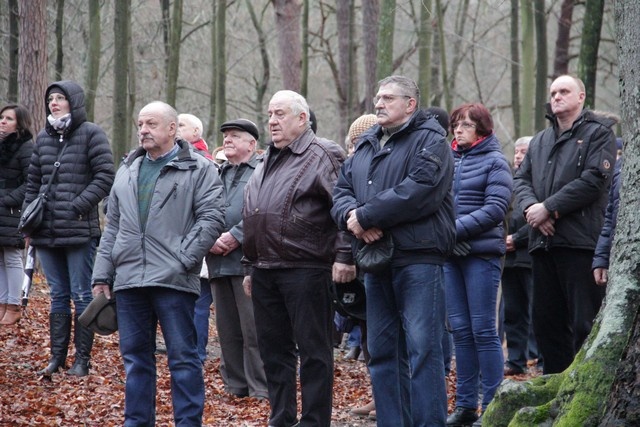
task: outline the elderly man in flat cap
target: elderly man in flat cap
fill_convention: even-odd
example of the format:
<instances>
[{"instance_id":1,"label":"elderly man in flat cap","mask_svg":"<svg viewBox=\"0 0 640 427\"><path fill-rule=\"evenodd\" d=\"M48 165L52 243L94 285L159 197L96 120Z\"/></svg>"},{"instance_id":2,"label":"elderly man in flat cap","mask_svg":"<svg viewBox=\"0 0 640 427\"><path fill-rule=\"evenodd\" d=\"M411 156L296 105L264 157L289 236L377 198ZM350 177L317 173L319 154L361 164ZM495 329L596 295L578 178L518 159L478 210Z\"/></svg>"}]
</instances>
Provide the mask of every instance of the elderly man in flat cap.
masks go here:
<instances>
[{"instance_id":1,"label":"elderly man in flat cap","mask_svg":"<svg viewBox=\"0 0 640 427\"><path fill-rule=\"evenodd\" d=\"M225 230L216 241L207 257L207 263L214 299L216 322L222 354L220 370L226 391L238 397L268 398L265 373L259 351L252 303L251 298L244 293L242 284L244 273L241 263L243 234L242 212L244 187L262 158L256 155L256 145L259 135L257 126L246 118L224 122L219 129L224 134L223 147L227 159L220 167L220 174L226 198Z\"/></svg>"}]
</instances>

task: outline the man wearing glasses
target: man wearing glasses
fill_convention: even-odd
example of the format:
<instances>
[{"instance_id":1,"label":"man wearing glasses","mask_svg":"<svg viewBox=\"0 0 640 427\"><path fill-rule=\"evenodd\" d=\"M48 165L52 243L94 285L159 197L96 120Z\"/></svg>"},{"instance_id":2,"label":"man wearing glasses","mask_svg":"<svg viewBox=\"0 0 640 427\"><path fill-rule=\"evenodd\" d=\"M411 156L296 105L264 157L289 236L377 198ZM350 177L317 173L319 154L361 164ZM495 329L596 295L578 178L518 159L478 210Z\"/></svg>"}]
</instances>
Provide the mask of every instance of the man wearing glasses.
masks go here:
<instances>
[{"instance_id":1,"label":"man wearing glasses","mask_svg":"<svg viewBox=\"0 0 640 427\"><path fill-rule=\"evenodd\" d=\"M354 154L346 161L336 185L332 215L340 229L349 231L363 244L370 244L389 234L393 239L394 250L390 265L380 272L364 274L366 292L369 362L378 426L399 426L445 425L447 402L441 341L445 322L444 280L443 265L455 242L455 220L451 190L453 174L453 157L445 137L446 132L433 117L419 109L419 90L414 80L401 76L390 76L380 81L374 104L378 124L362 134Z\"/></svg>"}]
</instances>

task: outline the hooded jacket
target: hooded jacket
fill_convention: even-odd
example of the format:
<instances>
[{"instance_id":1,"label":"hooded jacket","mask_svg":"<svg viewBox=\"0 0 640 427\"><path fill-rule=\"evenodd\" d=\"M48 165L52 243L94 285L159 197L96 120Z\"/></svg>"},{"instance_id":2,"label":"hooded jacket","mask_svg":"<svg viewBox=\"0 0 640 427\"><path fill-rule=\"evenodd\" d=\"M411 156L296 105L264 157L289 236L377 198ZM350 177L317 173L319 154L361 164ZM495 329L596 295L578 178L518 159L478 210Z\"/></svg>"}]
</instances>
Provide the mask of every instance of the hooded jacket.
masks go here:
<instances>
[{"instance_id":1,"label":"hooded jacket","mask_svg":"<svg viewBox=\"0 0 640 427\"><path fill-rule=\"evenodd\" d=\"M199 275L204 256L213 245L224 226L224 197L221 184L214 164L191 149L186 141L178 140L179 150L176 156L163 167L157 180L151 201L145 231L141 227L139 215L138 188L139 169L146 152L141 146L130 154L119 168L109 199L106 228L99 247L93 272L93 283L106 283L113 286L114 291L145 287L162 287L199 294L201 286Z\"/></svg>"},{"instance_id":2,"label":"hooded jacket","mask_svg":"<svg viewBox=\"0 0 640 427\"><path fill-rule=\"evenodd\" d=\"M381 125L376 125L362 134L354 153L345 163L335 188L332 215L341 230L347 230L347 214L356 207L358 221L365 230L377 226L386 233L391 233L394 244L393 266L400 266L427 262L442 265L453 248L455 241L454 211L452 194L453 160L451 150L445 138L445 132L436 120L422 111L417 111L380 149Z\"/></svg>"},{"instance_id":3,"label":"hooded jacket","mask_svg":"<svg viewBox=\"0 0 640 427\"><path fill-rule=\"evenodd\" d=\"M316 137L310 127L290 144L280 150L270 146L262 162L256 169L246 186L243 211L244 237L243 247L244 255L243 263L256 268L315 268L330 269L333 262L351 263L350 236L339 232L329 213L332 206L332 193L345 153L336 143Z\"/></svg>"},{"instance_id":4,"label":"hooded jacket","mask_svg":"<svg viewBox=\"0 0 640 427\"><path fill-rule=\"evenodd\" d=\"M504 255L506 248L505 239L504 222L512 197L512 174L507 161L501 150L500 145L494 132L476 145L466 149L454 149L455 166L454 183L454 194L456 213L456 241L461 242L467 242L471 245L470 253L478 255Z\"/></svg>"},{"instance_id":5,"label":"hooded jacket","mask_svg":"<svg viewBox=\"0 0 640 427\"><path fill-rule=\"evenodd\" d=\"M529 144L529 149L515 176L515 192L522 211L541 201L555 219L555 234L546 238L538 229L530 228L529 252L556 247L588 250L593 251L602 227L608 192L615 166L616 152L615 136L611 129L615 121L595 114L585 108L570 128L560 134L557 119L548 106L547 118L551 121L552 126L536 134Z\"/></svg>"},{"instance_id":6,"label":"hooded jacket","mask_svg":"<svg viewBox=\"0 0 640 427\"><path fill-rule=\"evenodd\" d=\"M32 134L27 131L19 137L17 133L9 134L5 139L0 141L0 247L11 247L24 248L24 240L22 234L17 230L27 185L28 168L33 150Z\"/></svg>"},{"instance_id":7,"label":"hooded jacket","mask_svg":"<svg viewBox=\"0 0 640 427\"><path fill-rule=\"evenodd\" d=\"M39 132L29 168L27 188L23 207L27 206L47 184L54 169L54 164L62 147L66 144L66 148L60 160L60 168L49 190L42 224L31 236L31 244L36 247L41 246L51 247L80 245L101 235L98 212L98 203L108 195L115 175L113 157L107 136L99 126L86 120L83 89L76 83L71 81L59 81L50 85L45 93L46 114L51 115L46 98L52 87L59 87L70 104L71 124L61 135L47 122L44 129Z\"/></svg>"}]
</instances>

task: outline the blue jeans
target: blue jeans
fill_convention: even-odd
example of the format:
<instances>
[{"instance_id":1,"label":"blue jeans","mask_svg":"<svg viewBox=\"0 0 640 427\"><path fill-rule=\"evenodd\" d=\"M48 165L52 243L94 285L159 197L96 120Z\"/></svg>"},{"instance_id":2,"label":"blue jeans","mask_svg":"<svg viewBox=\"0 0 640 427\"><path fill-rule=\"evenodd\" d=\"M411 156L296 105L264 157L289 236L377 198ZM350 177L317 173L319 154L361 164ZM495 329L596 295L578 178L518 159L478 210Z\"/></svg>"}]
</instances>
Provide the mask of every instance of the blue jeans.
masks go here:
<instances>
[{"instance_id":1,"label":"blue jeans","mask_svg":"<svg viewBox=\"0 0 640 427\"><path fill-rule=\"evenodd\" d=\"M367 326L367 344L371 358L369 365L376 407L378 426L425 426L444 425L447 412L447 400L443 364L442 337L445 323L444 278L442 266L427 264L417 264L392 268L381 274L365 274Z\"/></svg>"},{"instance_id":2,"label":"blue jeans","mask_svg":"<svg viewBox=\"0 0 640 427\"><path fill-rule=\"evenodd\" d=\"M125 391L125 426L155 426L156 400L156 369L155 344L157 323L160 323L167 349L167 355L171 381L171 392L175 426L201 426L205 396L202 365L198 357L194 316L194 309L197 295L160 287L145 287L115 291L120 343L120 350L123 358L126 376Z\"/></svg>"},{"instance_id":3,"label":"blue jeans","mask_svg":"<svg viewBox=\"0 0 640 427\"><path fill-rule=\"evenodd\" d=\"M210 309L213 299L209 280L205 278L201 278L201 292L195 303L195 311L194 319L197 337L197 345L199 357L202 363L204 364L207 355L207 351L206 349L208 341L209 325Z\"/></svg>"},{"instance_id":4,"label":"blue jeans","mask_svg":"<svg viewBox=\"0 0 640 427\"><path fill-rule=\"evenodd\" d=\"M465 257L453 257L445 265L447 311L455 345L457 377L456 406L474 409L478 406L478 386L481 373L482 393L482 409L484 410L492 399L503 378L503 355L501 343L496 330L496 303L501 271L500 261L498 257L486 259L470 255Z\"/></svg>"},{"instance_id":5,"label":"blue jeans","mask_svg":"<svg viewBox=\"0 0 640 427\"><path fill-rule=\"evenodd\" d=\"M51 304L50 313L71 314L71 307L70 302L73 298L76 316L79 316L93 299L91 282L93 266L96 251L97 239L92 239L83 245L60 247L37 247L36 251L41 263L50 290Z\"/></svg>"}]
</instances>

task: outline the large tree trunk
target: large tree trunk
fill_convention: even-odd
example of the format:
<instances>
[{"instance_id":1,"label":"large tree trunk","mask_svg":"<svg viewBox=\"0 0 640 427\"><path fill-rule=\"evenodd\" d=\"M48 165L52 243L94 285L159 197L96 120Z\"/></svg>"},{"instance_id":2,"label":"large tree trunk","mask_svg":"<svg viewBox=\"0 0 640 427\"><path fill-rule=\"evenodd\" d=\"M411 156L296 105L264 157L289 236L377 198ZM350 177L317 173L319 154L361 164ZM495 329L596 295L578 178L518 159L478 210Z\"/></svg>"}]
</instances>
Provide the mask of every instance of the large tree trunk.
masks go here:
<instances>
[{"instance_id":1,"label":"large tree trunk","mask_svg":"<svg viewBox=\"0 0 640 427\"><path fill-rule=\"evenodd\" d=\"M306 98L308 94L308 84L309 62L309 4L310 0L303 0L302 25L302 34L301 57L301 83L300 94Z\"/></svg>"},{"instance_id":2,"label":"large tree trunk","mask_svg":"<svg viewBox=\"0 0 640 427\"><path fill-rule=\"evenodd\" d=\"M558 31L556 41L556 46L554 60L554 66L552 78L554 79L558 76L568 74L569 56L570 34L572 23L572 18L574 6L576 0L563 0L560 15L558 22Z\"/></svg>"},{"instance_id":3,"label":"large tree trunk","mask_svg":"<svg viewBox=\"0 0 640 427\"><path fill-rule=\"evenodd\" d=\"M127 0L115 0L114 29L114 51L123 53L114 55L114 80L113 103L113 126L112 149L115 158L118 162L130 149L130 142L128 139L128 133L126 129L129 125L128 96L128 66L129 68L128 54L130 42L129 30L130 14L130 2Z\"/></svg>"},{"instance_id":4,"label":"large tree trunk","mask_svg":"<svg viewBox=\"0 0 640 427\"><path fill-rule=\"evenodd\" d=\"M300 27L301 11L301 4L299 0L271 0L274 6L277 32L280 70L282 75L283 84L283 88L299 92L301 88L301 51L302 47L301 42L301 31Z\"/></svg>"},{"instance_id":5,"label":"large tree trunk","mask_svg":"<svg viewBox=\"0 0 640 427\"><path fill-rule=\"evenodd\" d=\"M89 43L86 64L87 62L85 88L85 106L87 114L87 119L94 122L94 109L99 73L101 51L101 33L100 10L100 0L89 0L89 27L91 30L89 33Z\"/></svg>"},{"instance_id":6,"label":"large tree trunk","mask_svg":"<svg viewBox=\"0 0 640 427\"><path fill-rule=\"evenodd\" d=\"M348 128L354 118L354 95L357 85L356 81L355 62L356 53L354 35L355 31L354 20L354 0L345 0L339 2L336 6L336 15L338 31L338 55L339 59L338 94L338 106L340 113L340 121L338 143L344 147L343 142Z\"/></svg>"},{"instance_id":7,"label":"large tree trunk","mask_svg":"<svg viewBox=\"0 0 640 427\"><path fill-rule=\"evenodd\" d=\"M521 383L510 380L504 381L485 413L483 424L488 426L525 425L609 426L614 425L637 425L639 413L638 409L637 372L638 359L637 314L640 303L640 253L637 249L640 236L640 218L637 214L637 208L640 204L640 124L636 119L640 113L640 77L635 71L640 60L640 29L637 24L640 17L640 2L617 1L615 7L616 33L619 61L623 135L625 139L625 161L622 173L623 184L620 193L620 205L614 243L606 299L589 336L569 368L564 373L545 376ZM606 416L604 410L610 393L611 397ZM618 381L612 391L617 369ZM615 419L623 419L620 424L615 424Z\"/></svg>"},{"instance_id":8,"label":"large tree trunk","mask_svg":"<svg viewBox=\"0 0 640 427\"><path fill-rule=\"evenodd\" d=\"M212 9L211 30L211 35L210 42L212 58L213 58L210 75L211 76L210 85L209 108L210 106L209 122L206 128L208 129L206 138L209 142L211 150L212 149L217 146L216 138L217 130L215 127L216 119L216 84L218 64L217 60L214 59L218 57L217 50L217 45L216 41L217 35L217 2L212 0L211 5Z\"/></svg>"},{"instance_id":9,"label":"large tree trunk","mask_svg":"<svg viewBox=\"0 0 640 427\"><path fill-rule=\"evenodd\" d=\"M535 101L535 110L534 131L536 132L544 129L545 125L545 105L548 99L547 81L548 67L548 59L546 37L547 39L545 8L545 0L534 0L534 16L536 39L536 78Z\"/></svg>"},{"instance_id":10,"label":"large tree trunk","mask_svg":"<svg viewBox=\"0 0 640 427\"><path fill-rule=\"evenodd\" d=\"M598 57L598 53L604 8L604 0L586 0L584 23L582 34L578 70L578 74L585 84L586 95L585 106L591 108L595 108L596 78Z\"/></svg>"},{"instance_id":11,"label":"large tree trunk","mask_svg":"<svg viewBox=\"0 0 640 427\"><path fill-rule=\"evenodd\" d=\"M216 146L222 146L223 138L222 132L217 132L221 125L226 119L226 49L225 45L226 41L226 0L218 0L216 14L216 68L215 91L215 120L213 130L216 136Z\"/></svg>"},{"instance_id":12,"label":"large tree trunk","mask_svg":"<svg viewBox=\"0 0 640 427\"><path fill-rule=\"evenodd\" d=\"M20 89L20 101L32 114L34 121L34 128L39 129L45 125L45 92L48 84L47 79L47 17L46 0L34 0L29 2L19 1L19 48L18 85Z\"/></svg>"}]
</instances>

